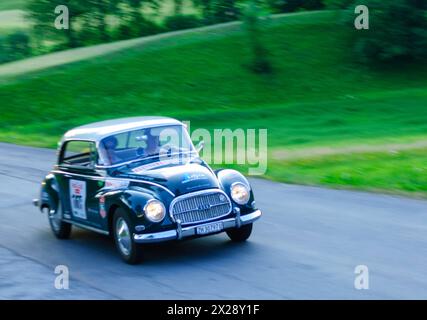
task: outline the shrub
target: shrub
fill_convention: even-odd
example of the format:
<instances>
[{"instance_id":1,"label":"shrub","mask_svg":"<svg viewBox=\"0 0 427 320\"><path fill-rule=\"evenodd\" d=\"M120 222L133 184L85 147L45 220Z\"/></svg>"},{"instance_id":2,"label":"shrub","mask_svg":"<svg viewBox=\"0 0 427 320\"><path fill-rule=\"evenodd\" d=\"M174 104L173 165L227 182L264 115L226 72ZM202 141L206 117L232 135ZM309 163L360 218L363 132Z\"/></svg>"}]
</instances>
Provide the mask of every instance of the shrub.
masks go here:
<instances>
[{"instance_id":1,"label":"shrub","mask_svg":"<svg viewBox=\"0 0 427 320\"><path fill-rule=\"evenodd\" d=\"M20 59L30 56L31 54L30 38L26 33L22 32L17 32L0 38L0 63L2 63Z\"/></svg>"},{"instance_id":2,"label":"shrub","mask_svg":"<svg viewBox=\"0 0 427 320\"><path fill-rule=\"evenodd\" d=\"M270 6L274 12L293 12L301 10L316 10L324 8L324 0L268 0Z\"/></svg>"},{"instance_id":3,"label":"shrub","mask_svg":"<svg viewBox=\"0 0 427 320\"><path fill-rule=\"evenodd\" d=\"M188 15L178 14L180 15L176 15L168 17L164 20L164 24L167 29L170 30L177 30L193 28L198 27L202 25L202 22L197 16L193 15Z\"/></svg>"},{"instance_id":4,"label":"shrub","mask_svg":"<svg viewBox=\"0 0 427 320\"><path fill-rule=\"evenodd\" d=\"M354 0L324 0L325 7L328 9L343 9L347 8L354 3Z\"/></svg>"},{"instance_id":5,"label":"shrub","mask_svg":"<svg viewBox=\"0 0 427 320\"><path fill-rule=\"evenodd\" d=\"M255 0L250 0L243 11L243 16L242 16L247 35L251 53L251 61L248 66L251 71L258 74L267 74L272 73L273 69L270 59L270 54L263 41L263 20L262 22L263 14L262 9Z\"/></svg>"},{"instance_id":6,"label":"shrub","mask_svg":"<svg viewBox=\"0 0 427 320\"><path fill-rule=\"evenodd\" d=\"M357 30L353 29L354 50L360 60L364 62L387 62L421 58L427 55L427 21L426 12L423 10L425 3L421 1L413 0L395 0L391 1L375 0L365 0L360 2L369 8L370 18L370 28L367 30ZM349 10L352 14L353 20L355 16L353 10ZM357 0L354 5L358 4Z\"/></svg>"},{"instance_id":7,"label":"shrub","mask_svg":"<svg viewBox=\"0 0 427 320\"><path fill-rule=\"evenodd\" d=\"M149 20L142 17L138 17L137 21L133 20L127 21L123 23L118 27L116 32L113 39L119 40L145 36L156 34L164 31L164 29L154 22Z\"/></svg>"}]
</instances>

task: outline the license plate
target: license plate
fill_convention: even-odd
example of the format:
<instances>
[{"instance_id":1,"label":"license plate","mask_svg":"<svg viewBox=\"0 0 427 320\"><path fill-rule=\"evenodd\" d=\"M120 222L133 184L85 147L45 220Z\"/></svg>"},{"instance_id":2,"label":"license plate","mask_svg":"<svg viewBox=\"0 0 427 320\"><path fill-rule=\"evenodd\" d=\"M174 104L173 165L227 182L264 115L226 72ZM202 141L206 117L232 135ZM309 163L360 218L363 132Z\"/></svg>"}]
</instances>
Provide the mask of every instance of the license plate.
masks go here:
<instances>
[{"instance_id":1,"label":"license plate","mask_svg":"<svg viewBox=\"0 0 427 320\"><path fill-rule=\"evenodd\" d=\"M217 223L213 223L197 227L196 232L199 235L203 235L218 232L222 230L223 229L223 225L222 222L215 222Z\"/></svg>"}]
</instances>

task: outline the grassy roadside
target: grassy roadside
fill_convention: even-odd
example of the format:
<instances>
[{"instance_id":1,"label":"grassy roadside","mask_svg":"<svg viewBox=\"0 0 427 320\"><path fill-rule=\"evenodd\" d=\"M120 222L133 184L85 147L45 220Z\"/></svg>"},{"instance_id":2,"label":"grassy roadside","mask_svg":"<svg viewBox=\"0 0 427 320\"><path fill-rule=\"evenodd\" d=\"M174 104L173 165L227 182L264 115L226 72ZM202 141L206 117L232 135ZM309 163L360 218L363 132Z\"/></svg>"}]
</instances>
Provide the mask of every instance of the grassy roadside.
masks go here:
<instances>
[{"instance_id":1,"label":"grassy roadside","mask_svg":"<svg viewBox=\"0 0 427 320\"><path fill-rule=\"evenodd\" d=\"M89 60L66 65L0 82L0 141L40 146L55 147L58 139L65 130L88 122L124 116L143 115L166 115L190 121L193 128L268 128L270 157L266 177L285 182L381 190L427 195L425 188L425 150L407 150L395 153L383 152L356 153L328 156L307 155L305 159L285 160L273 156L275 150L300 150L321 146L371 145L427 139L427 63L410 64L401 69L386 68L375 70L353 64L345 34L323 13L314 13L274 23L265 35L265 42L270 52L275 71L271 76L255 76L244 67L250 58L246 37L239 30L228 34L190 35L177 41L170 39L159 45L149 47L143 46Z\"/></svg>"}]
</instances>

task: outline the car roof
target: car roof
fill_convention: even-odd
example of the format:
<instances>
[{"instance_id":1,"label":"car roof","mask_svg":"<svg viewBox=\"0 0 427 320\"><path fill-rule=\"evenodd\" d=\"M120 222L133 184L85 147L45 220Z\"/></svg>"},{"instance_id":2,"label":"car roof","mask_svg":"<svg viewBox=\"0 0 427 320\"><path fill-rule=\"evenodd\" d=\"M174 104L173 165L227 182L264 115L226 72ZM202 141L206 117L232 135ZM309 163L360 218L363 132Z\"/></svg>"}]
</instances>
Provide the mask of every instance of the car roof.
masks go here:
<instances>
[{"instance_id":1,"label":"car roof","mask_svg":"<svg viewBox=\"0 0 427 320\"><path fill-rule=\"evenodd\" d=\"M111 135L136 129L168 125L183 125L182 122L172 118L164 117L155 117L148 116L144 117L137 117L123 118L92 123L74 128L65 133L61 142L72 140L88 140L97 142L106 137Z\"/></svg>"}]
</instances>

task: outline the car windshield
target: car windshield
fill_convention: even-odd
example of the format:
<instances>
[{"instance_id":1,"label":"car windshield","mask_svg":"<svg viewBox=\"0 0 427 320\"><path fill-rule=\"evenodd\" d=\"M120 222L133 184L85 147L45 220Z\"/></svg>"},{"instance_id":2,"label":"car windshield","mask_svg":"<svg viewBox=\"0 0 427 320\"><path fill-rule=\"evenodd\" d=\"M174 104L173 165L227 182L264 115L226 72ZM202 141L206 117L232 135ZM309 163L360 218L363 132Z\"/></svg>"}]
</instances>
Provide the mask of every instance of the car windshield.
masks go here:
<instances>
[{"instance_id":1,"label":"car windshield","mask_svg":"<svg viewBox=\"0 0 427 320\"><path fill-rule=\"evenodd\" d=\"M104 165L108 166L121 164L139 160L158 159L161 157L168 157L185 153L194 152L195 150L191 140L185 128L180 125L173 125L169 126L163 126L139 129L120 133L109 136L101 140L99 148L100 158L100 165Z\"/></svg>"}]
</instances>

